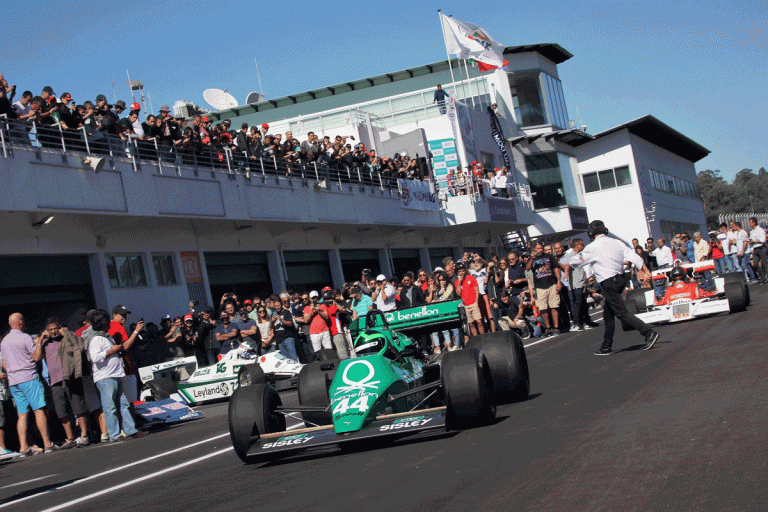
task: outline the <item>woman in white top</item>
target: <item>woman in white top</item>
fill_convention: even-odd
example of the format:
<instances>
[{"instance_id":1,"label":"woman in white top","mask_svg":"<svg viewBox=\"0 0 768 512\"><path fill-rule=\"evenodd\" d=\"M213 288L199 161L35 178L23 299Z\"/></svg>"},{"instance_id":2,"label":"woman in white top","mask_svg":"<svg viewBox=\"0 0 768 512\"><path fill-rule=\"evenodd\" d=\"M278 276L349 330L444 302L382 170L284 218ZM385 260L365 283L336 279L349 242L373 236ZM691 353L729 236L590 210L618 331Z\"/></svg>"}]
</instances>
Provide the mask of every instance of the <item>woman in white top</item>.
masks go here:
<instances>
[{"instance_id":1,"label":"woman in white top","mask_svg":"<svg viewBox=\"0 0 768 512\"><path fill-rule=\"evenodd\" d=\"M257 311L257 322L256 322L260 332L262 343L262 352L266 352L270 349L274 336L273 321L268 317L266 308L260 305Z\"/></svg>"},{"instance_id":2,"label":"woman in white top","mask_svg":"<svg viewBox=\"0 0 768 512\"><path fill-rule=\"evenodd\" d=\"M451 300L454 296L454 288L446 274L442 272L437 272L432 276L436 283L435 290L432 294L432 303L441 302ZM447 330L442 331L443 336L445 341L443 346L443 350L455 350L458 346L458 329L451 329L451 333ZM433 351L435 355L441 352L440 344L440 339L439 332L432 332L431 336L433 344ZM451 343L451 334L453 334L453 343Z\"/></svg>"}]
</instances>

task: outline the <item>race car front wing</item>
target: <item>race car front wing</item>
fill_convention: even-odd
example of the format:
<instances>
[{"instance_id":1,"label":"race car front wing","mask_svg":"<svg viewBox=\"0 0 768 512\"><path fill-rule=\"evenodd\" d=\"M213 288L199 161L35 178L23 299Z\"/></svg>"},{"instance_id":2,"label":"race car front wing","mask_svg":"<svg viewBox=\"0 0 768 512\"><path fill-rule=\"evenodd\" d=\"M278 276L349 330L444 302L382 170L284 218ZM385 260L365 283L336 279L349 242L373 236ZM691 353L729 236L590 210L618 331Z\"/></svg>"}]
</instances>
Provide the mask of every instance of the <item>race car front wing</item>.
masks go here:
<instances>
[{"instance_id":1,"label":"race car front wing","mask_svg":"<svg viewBox=\"0 0 768 512\"><path fill-rule=\"evenodd\" d=\"M252 439L252 443L247 453L248 457L255 460L277 458L273 455L287 456L310 448L338 444L363 439L379 438L387 436L394 436L403 437L414 433L437 429L445 427L446 407L439 407L431 409L380 416L361 430L343 434L336 434L332 425L293 430L266 434Z\"/></svg>"},{"instance_id":2,"label":"race car front wing","mask_svg":"<svg viewBox=\"0 0 768 512\"><path fill-rule=\"evenodd\" d=\"M665 323L666 322L670 323L690 320L697 317L701 317L730 311L730 306L727 299L701 299L677 304L656 305L651 307L649 311L636 314L637 317L647 324Z\"/></svg>"}]
</instances>

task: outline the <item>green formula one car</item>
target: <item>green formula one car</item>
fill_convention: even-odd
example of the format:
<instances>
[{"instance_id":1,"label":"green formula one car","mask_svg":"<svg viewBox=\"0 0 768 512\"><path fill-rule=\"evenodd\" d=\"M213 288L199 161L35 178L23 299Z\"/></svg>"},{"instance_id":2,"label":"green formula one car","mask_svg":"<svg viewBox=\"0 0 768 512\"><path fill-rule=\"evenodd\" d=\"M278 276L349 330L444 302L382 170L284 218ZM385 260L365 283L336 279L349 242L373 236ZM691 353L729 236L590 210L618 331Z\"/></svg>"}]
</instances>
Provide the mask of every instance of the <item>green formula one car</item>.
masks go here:
<instances>
[{"instance_id":1,"label":"green formula one car","mask_svg":"<svg viewBox=\"0 0 768 512\"><path fill-rule=\"evenodd\" d=\"M496 332L472 338L465 349L443 353L435 360L425 358L412 338L392 329L383 313L373 309L365 318L365 329L359 331L354 343L357 357L346 360L319 361L306 365L300 372L298 386L299 406L283 406L280 396L270 385L261 383L237 388L230 400L228 413L230 437L237 455L245 462L252 463L273 460L315 447L336 444L343 448L377 440L393 440L426 430L461 429L486 424L494 419L497 405L525 400L530 390L529 372L522 341L511 331ZM299 412L307 428L286 431L286 416L296 417Z\"/></svg>"}]
</instances>

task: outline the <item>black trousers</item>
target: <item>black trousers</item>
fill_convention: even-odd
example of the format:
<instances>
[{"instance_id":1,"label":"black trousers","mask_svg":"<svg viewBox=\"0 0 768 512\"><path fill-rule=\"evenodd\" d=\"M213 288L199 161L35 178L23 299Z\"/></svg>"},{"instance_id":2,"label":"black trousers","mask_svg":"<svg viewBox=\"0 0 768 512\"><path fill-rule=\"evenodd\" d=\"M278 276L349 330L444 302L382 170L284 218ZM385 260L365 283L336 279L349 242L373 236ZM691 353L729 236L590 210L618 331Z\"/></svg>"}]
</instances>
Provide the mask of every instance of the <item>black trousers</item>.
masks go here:
<instances>
[{"instance_id":1,"label":"black trousers","mask_svg":"<svg viewBox=\"0 0 768 512\"><path fill-rule=\"evenodd\" d=\"M612 347L615 328L615 319L617 318L623 323L638 331L645 337L652 332L651 328L641 320L628 312L622 297L622 293L627 283L626 275L620 274L599 283L604 296L604 300L603 316L605 328L603 347L608 348Z\"/></svg>"},{"instance_id":2,"label":"black trousers","mask_svg":"<svg viewBox=\"0 0 768 512\"><path fill-rule=\"evenodd\" d=\"M757 271L759 276L764 279L768 273L768 247L762 244L762 246L754 248L752 255L752 261L754 266ZM761 268L759 264L761 262L764 264Z\"/></svg>"}]
</instances>

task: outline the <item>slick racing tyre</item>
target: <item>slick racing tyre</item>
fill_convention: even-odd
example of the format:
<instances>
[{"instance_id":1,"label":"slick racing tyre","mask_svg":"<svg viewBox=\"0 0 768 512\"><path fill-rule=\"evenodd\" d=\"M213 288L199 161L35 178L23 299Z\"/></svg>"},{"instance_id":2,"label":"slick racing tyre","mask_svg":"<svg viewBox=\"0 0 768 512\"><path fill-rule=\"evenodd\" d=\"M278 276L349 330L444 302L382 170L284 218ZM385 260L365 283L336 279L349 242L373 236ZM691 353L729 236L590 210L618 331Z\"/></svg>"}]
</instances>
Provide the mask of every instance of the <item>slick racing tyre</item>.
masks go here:
<instances>
[{"instance_id":1,"label":"slick racing tyre","mask_svg":"<svg viewBox=\"0 0 768 512\"><path fill-rule=\"evenodd\" d=\"M634 302L636 307L635 311L631 313L634 314L638 311L644 311L647 307L645 292L649 289L640 288L628 291L626 298L626 303Z\"/></svg>"},{"instance_id":2,"label":"slick racing tyre","mask_svg":"<svg viewBox=\"0 0 768 512\"><path fill-rule=\"evenodd\" d=\"M735 284L739 283L743 283L745 288L745 292L746 302L745 307L751 305L751 299L748 286L746 283L743 273L739 272L728 272L724 277L724 287L727 288L729 283Z\"/></svg>"},{"instance_id":3,"label":"slick racing tyre","mask_svg":"<svg viewBox=\"0 0 768 512\"><path fill-rule=\"evenodd\" d=\"M169 379L160 378L149 381L142 389L140 395L140 399L146 402L164 400L170 398L173 394L177 393L177 388L175 383Z\"/></svg>"},{"instance_id":4,"label":"slick racing tyre","mask_svg":"<svg viewBox=\"0 0 768 512\"><path fill-rule=\"evenodd\" d=\"M238 372L238 386L242 387L246 386L250 386L258 384L266 384L266 375L257 362L252 364L243 365Z\"/></svg>"},{"instance_id":5,"label":"slick racing tyre","mask_svg":"<svg viewBox=\"0 0 768 512\"><path fill-rule=\"evenodd\" d=\"M724 292L729 305L729 312L732 313L744 311L748 305L748 288L742 277L741 282L734 279L729 281L727 278L724 284Z\"/></svg>"},{"instance_id":6,"label":"slick racing tyre","mask_svg":"<svg viewBox=\"0 0 768 512\"><path fill-rule=\"evenodd\" d=\"M275 411L282 404L278 393L270 386L266 384L257 384L250 386L238 387L230 399L228 407L228 418L230 437L236 453L243 462L248 462L247 453L253 441L262 435L274 432L281 432L286 430L285 416Z\"/></svg>"},{"instance_id":7,"label":"slick racing tyre","mask_svg":"<svg viewBox=\"0 0 768 512\"><path fill-rule=\"evenodd\" d=\"M299 373L298 382L298 400L300 405L330 406L329 392L330 384L333 379L338 368L339 360L330 360L328 361L317 361L304 366ZM332 423L332 415L329 406L327 411L319 412L302 412L302 416L306 421L306 427L328 425Z\"/></svg>"},{"instance_id":8,"label":"slick racing tyre","mask_svg":"<svg viewBox=\"0 0 768 512\"><path fill-rule=\"evenodd\" d=\"M493 396L493 402L498 405L526 400L530 391L530 382L529 371L525 352L521 338L513 331L499 331L492 333L488 333L470 338L466 348L477 348L482 352L488 363L492 380Z\"/></svg>"},{"instance_id":9,"label":"slick racing tyre","mask_svg":"<svg viewBox=\"0 0 768 512\"><path fill-rule=\"evenodd\" d=\"M491 371L485 356L476 348L466 348L466 349L447 353L442 360L441 368L442 372L441 379L445 399L446 411L446 429L458 429L486 424L494 419L496 414L496 407L493 402L493 395Z\"/></svg>"}]
</instances>

